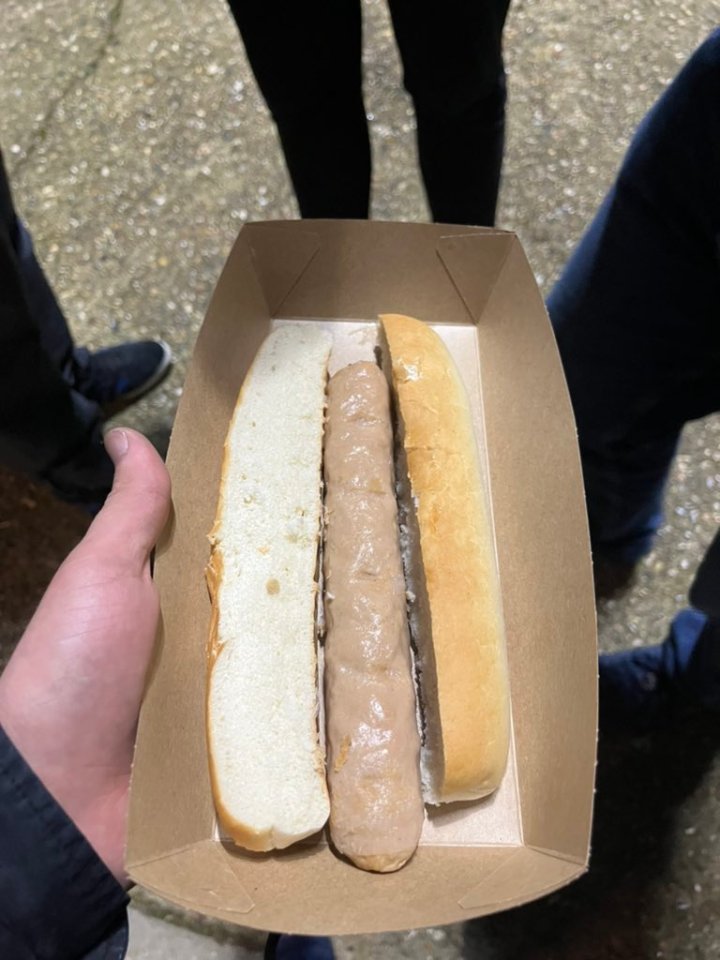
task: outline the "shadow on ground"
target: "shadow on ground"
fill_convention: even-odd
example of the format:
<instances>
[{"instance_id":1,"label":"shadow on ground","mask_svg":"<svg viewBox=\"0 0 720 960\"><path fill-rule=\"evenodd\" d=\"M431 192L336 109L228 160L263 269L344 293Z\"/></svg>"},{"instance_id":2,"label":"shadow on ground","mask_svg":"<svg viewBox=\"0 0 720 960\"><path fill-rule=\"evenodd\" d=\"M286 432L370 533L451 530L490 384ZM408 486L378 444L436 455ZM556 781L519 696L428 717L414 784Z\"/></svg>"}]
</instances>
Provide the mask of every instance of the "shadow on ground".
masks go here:
<instances>
[{"instance_id":1,"label":"shadow on ground","mask_svg":"<svg viewBox=\"0 0 720 960\"><path fill-rule=\"evenodd\" d=\"M623 743L600 742L592 863L590 872L574 885L534 904L465 925L464 956L469 960L646 960L674 955L662 952L658 927L658 888L670 873L668 866L674 845L677 815L682 804L700 784L719 745L720 719L686 722L656 737Z\"/></svg>"},{"instance_id":2,"label":"shadow on ground","mask_svg":"<svg viewBox=\"0 0 720 960\"><path fill-rule=\"evenodd\" d=\"M57 501L49 490L5 469L0 467L0 612L0 671L4 665L32 615L48 584L58 567L84 534L91 518L78 509Z\"/></svg>"},{"instance_id":3,"label":"shadow on ground","mask_svg":"<svg viewBox=\"0 0 720 960\"><path fill-rule=\"evenodd\" d=\"M0 466L0 672L25 628L52 577L61 563L83 536L91 521L89 516L77 508L58 501L48 488L33 482ZM147 430L147 435L162 457L166 455L170 434L168 426L158 425Z\"/></svg>"}]
</instances>

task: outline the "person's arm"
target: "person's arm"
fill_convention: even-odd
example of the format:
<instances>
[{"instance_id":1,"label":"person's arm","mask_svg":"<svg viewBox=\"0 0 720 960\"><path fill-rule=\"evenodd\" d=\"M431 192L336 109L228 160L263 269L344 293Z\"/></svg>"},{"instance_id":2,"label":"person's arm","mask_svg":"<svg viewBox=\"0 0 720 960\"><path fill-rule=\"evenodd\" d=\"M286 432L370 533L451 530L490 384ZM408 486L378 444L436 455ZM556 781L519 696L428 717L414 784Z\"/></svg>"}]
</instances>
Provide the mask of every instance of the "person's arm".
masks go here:
<instances>
[{"instance_id":1,"label":"person's arm","mask_svg":"<svg viewBox=\"0 0 720 960\"><path fill-rule=\"evenodd\" d=\"M0 680L0 850L0 956L21 960L121 960L127 945L124 857L130 768L137 717L158 616L158 602L150 572L150 554L169 511L169 479L163 464L149 442L131 430L112 431L105 442L117 468L113 491L84 538L58 571Z\"/></svg>"},{"instance_id":2,"label":"person's arm","mask_svg":"<svg viewBox=\"0 0 720 960\"><path fill-rule=\"evenodd\" d=\"M0 957L16 960L121 960L127 948L127 895L82 834L37 778L1 727L0 730Z\"/></svg>"}]
</instances>

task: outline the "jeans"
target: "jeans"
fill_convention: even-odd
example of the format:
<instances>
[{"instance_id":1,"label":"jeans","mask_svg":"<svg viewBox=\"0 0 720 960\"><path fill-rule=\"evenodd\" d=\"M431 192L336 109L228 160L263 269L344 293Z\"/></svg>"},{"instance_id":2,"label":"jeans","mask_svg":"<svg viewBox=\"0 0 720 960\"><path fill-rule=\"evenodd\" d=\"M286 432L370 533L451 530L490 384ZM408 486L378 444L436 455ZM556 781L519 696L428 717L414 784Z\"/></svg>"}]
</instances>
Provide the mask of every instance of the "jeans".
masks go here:
<instances>
[{"instance_id":1,"label":"jeans","mask_svg":"<svg viewBox=\"0 0 720 960\"><path fill-rule=\"evenodd\" d=\"M640 125L623 163L617 179L550 296L548 306L563 361L577 421L594 552L612 559L633 563L648 551L660 523L663 492L683 424L720 409L720 31L715 31L697 51Z\"/></svg>"},{"instance_id":2,"label":"jeans","mask_svg":"<svg viewBox=\"0 0 720 960\"><path fill-rule=\"evenodd\" d=\"M228 0L243 39L250 64L276 124L302 216L316 218L367 218L369 212L371 169L370 145L362 91L361 41L362 33L360 0L309 0L303 3L286 3L281 0ZM502 31L510 0L389 0L390 10L404 69L404 83L415 105L420 166L433 218L440 222L485 225L494 224L504 141L505 80L502 55Z\"/></svg>"},{"instance_id":3,"label":"jeans","mask_svg":"<svg viewBox=\"0 0 720 960\"><path fill-rule=\"evenodd\" d=\"M548 308L558 341L577 422L593 550L597 557L633 564L648 551L661 521L664 487L684 423L720 410L720 29L704 41L638 128L616 181L548 299ZM700 704L720 708L720 622L716 605L700 600L720 591L720 549L713 545L703 565L703 590L697 578L690 597L704 611L684 610L673 621L665 645L666 657L693 656L678 666Z\"/></svg>"},{"instance_id":4,"label":"jeans","mask_svg":"<svg viewBox=\"0 0 720 960\"><path fill-rule=\"evenodd\" d=\"M101 409L72 388L73 363L79 352L75 347L63 313L35 257L30 236L15 212L6 172L0 155L0 464L50 483L58 494L70 500L88 501L104 497L112 482L112 464L101 443Z\"/></svg>"}]
</instances>

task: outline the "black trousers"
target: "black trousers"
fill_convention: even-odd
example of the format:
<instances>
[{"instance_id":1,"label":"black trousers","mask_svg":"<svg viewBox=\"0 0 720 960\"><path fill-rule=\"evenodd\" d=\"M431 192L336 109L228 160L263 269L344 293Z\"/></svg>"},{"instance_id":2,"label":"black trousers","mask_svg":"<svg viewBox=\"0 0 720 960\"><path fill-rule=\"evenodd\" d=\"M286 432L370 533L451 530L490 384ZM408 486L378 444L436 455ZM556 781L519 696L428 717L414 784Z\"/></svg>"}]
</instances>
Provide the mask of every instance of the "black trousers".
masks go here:
<instances>
[{"instance_id":1,"label":"black trousers","mask_svg":"<svg viewBox=\"0 0 720 960\"><path fill-rule=\"evenodd\" d=\"M228 0L242 37L252 69L277 126L302 217L367 218L369 211L371 164L369 138L362 94L361 42L362 32L360 0L306 0L297 3L280 0ZM505 83L502 55L502 31L510 0L388 0L404 71L404 84L412 98L416 114L420 166L433 219L442 222L483 225L494 224L504 141Z\"/></svg>"},{"instance_id":2,"label":"black trousers","mask_svg":"<svg viewBox=\"0 0 720 960\"><path fill-rule=\"evenodd\" d=\"M52 484L58 494L70 500L104 497L112 481L112 465L101 444L101 409L72 388L72 367L75 348L64 316L34 255L31 239L15 211L7 176L0 153L0 463Z\"/></svg>"}]
</instances>

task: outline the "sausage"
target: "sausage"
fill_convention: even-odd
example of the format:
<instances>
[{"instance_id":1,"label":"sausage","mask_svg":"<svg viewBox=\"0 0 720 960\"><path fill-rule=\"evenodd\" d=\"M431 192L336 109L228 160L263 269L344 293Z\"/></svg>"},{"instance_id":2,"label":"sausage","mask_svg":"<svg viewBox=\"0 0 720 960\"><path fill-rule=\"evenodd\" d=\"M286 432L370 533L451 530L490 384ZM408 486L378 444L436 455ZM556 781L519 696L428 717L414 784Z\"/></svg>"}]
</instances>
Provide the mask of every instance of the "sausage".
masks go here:
<instances>
[{"instance_id":1,"label":"sausage","mask_svg":"<svg viewBox=\"0 0 720 960\"><path fill-rule=\"evenodd\" d=\"M388 384L378 366L363 361L341 369L329 382L324 457L325 500L324 593L326 627L324 673L328 782L331 801L330 835L337 850L363 869L387 873L400 868L411 857L418 844L424 820L419 761L420 745L394 483L393 441Z\"/></svg>"}]
</instances>

